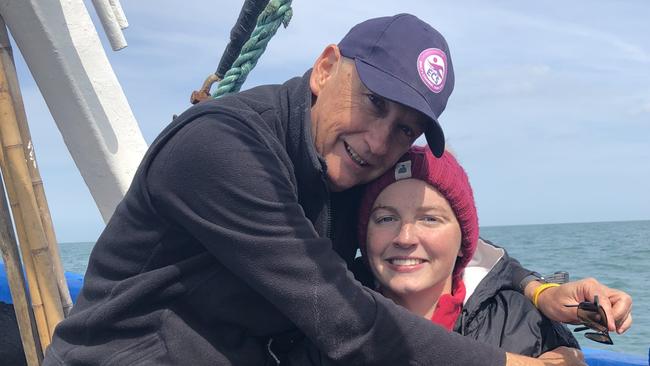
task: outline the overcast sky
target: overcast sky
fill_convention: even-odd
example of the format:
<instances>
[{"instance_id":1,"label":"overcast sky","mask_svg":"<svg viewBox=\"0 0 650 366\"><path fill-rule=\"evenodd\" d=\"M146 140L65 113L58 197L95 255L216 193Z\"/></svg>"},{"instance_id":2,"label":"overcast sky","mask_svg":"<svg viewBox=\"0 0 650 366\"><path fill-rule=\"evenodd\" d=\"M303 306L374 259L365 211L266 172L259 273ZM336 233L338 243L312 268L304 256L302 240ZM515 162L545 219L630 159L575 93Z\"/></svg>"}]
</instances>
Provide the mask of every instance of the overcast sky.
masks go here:
<instances>
[{"instance_id":1,"label":"overcast sky","mask_svg":"<svg viewBox=\"0 0 650 366\"><path fill-rule=\"evenodd\" d=\"M439 30L448 39L456 73L456 88L441 119L448 141L468 172L475 191L481 226L650 219L650 1L550 1L538 2L504 1L305 1L294 1L294 14L288 29L280 29L243 88L280 82L303 73L328 43L337 43L352 25L369 18L405 12L413 13ZM110 61L149 144L174 115L187 108L189 95L216 66L243 1L185 1L121 0L130 25L125 34L129 47L118 52L109 50L100 23L96 23ZM20 81L38 159L59 241L95 241L104 226L101 217L57 130L42 97L20 55L16 49ZM97 19L90 1L85 1L92 18Z\"/></svg>"}]
</instances>

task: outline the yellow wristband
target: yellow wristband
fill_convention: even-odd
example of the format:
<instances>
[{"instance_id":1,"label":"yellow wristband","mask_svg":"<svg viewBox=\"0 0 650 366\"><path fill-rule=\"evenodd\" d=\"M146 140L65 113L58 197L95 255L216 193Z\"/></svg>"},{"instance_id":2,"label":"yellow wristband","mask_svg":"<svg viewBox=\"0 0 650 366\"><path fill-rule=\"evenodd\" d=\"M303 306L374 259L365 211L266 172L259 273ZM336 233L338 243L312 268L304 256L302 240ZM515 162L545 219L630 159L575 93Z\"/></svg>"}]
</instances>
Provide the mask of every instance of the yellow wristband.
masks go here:
<instances>
[{"instance_id":1,"label":"yellow wristband","mask_svg":"<svg viewBox=\"0 0 650 366\"><path fill-rule=\"evenodd\" d=\"M538 308L538 299L540 294L547 289L552 287L556 287L560 286L560 284L554 283L546 283L537 287L534 292L533 298L533 302L535 307Z\"/></svg>"}]
</instances>

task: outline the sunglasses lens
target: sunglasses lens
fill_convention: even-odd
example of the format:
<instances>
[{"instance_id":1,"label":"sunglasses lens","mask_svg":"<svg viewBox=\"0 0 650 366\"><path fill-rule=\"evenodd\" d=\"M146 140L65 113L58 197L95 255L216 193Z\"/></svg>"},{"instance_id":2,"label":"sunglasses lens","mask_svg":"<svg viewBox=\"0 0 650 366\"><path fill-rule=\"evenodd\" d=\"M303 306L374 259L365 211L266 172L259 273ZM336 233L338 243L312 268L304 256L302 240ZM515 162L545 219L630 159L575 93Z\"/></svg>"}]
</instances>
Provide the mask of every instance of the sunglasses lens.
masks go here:
<instances>
[{"instance_id":1,"label":"sunglasses lens","mask_svg":"<svg viewBox=\"0 0 650 366\"><path fill-rule=\"evenodd\" d=\"M598 333L588 332L590 333L585 333L585 337L591 340L601 343L606 344L613 345L613 341L607 333Z\"/></svg>"},{"instance_id":2,"label":"sunglasses lens","mask_svg":"<svg viewBox=\"0 0 650 366\"><path fill-rule=\"evenodd\" d=\"M607 318L603 308L599 307L593 310L590 309L578 308L577 314L579 319L583 322L585 326L601 332L607 331Z\"/></svg>"},{"instance_id":3,"label":"sunglasses lens","mask_svg":"<svg viewBox=\"0 0 650 366\"><path fill-rule=\"evenodd\" d=\"M588 302L583 302L578 305L578 308L584 310L594 312L596 312L598 308L598 306L596 303Z\"/></svg>"},{"instance_id":4,"label":"sunglasses lens","mask_svg":"<svg viewBox=\"0 0 650 366\"><path fill-rule=\"evenodd\" d=\"M574 332L584 331L582 330L592 329L598 331L598 333L592 332L585 333L585 337L591 340L601 343L610 345L614 344L608 333L607 318L604 308L598 304L598 297L594 295L594 302L582 302L577 305L564 305L568 307L577 307L577 315L581 322L582 326L575 328Z\"/></svg>"}]
</instances>

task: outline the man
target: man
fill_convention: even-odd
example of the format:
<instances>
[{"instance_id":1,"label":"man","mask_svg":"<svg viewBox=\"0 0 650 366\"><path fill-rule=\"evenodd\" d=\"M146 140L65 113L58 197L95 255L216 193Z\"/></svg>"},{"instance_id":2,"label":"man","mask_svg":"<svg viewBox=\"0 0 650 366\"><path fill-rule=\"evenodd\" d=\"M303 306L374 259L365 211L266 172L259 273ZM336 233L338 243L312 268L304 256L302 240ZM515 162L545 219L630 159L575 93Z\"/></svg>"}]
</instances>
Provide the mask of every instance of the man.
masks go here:
<instances>
[{"instance_id":1,"label":"man","mask_svg":"<svg viewBox=\"0 0 650 366\"><path fill-rule=\"evenodd\" d=\"M412 15L373 19L354 27L340 44L326 47L311 71L282 85L264 86L193 107L169 125L150 147L123 202L119 205L92 253L82 291L71 315L58 327L44 364L169 365L274 365L278 343L291 344L296 329L329 358L344 365L448 364L452 365L495 364L542 361L520 358L460 336L452 335L356 283L345 267L353 262L358 187L385 172L423 132L435 154L442 154L445 139L437 121L454 86L453 67L446 42L438 32ZM561 304L587 298L595 292L622 297L609 312L624 327L629 326L629 297L594 282L548 289L538 297L541 309L555 320L576 320ZM513 283L518 285L530 272L513 263L520 270ZM530 283L524 288L529 298L538 284ZM580 362L573 354L568 359Z\"/></svg>"}]
</instances>

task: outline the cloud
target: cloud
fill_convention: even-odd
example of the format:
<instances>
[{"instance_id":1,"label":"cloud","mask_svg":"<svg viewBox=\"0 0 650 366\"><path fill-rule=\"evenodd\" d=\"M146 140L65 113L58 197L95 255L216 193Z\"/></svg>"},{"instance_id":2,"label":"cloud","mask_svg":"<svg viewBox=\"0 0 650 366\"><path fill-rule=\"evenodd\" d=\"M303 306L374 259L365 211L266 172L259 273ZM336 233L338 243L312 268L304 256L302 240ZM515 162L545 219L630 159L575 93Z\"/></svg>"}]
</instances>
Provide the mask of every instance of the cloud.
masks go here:
<instances>
[{"instance_id":1,"label":"cloud","mask_svg":"<svg viewBox=\"0 0 650 366\"><path fill-rule=\"evenodd\" d=\"M538 92L548 84L553 76L553 71L552 66L545 64L529 64L515 65L497 64L495 65L482 65L478 68L458 73L457 80L463 90L461 93L471 94L471 98L482 98L487 97L491 98L520 97Z\"/></svg>"},{"instance_id":2,"label":"cloud","mask_svg":"<svg viewBox=\"0 0 650 366\"><path fill-rule=\"evenodd\" d=\"M649 99L644 102L643 101L638 111L640 113L650 113L650 99Z\"/></svg>"},{"instance_id":3,"label":"cloud","mask_svg":"<svg viewBox=\"0 0 650 366\"><path fill-rule=\"evenodd\" d=\"M589 48L594 47L599 51L615 54L619 57L632 61L643 63L650 63L650 53L642 46L628 41L618 35L598 29L592 26L556 19L551 19L548 15L538 14L529 16L530 12L526 13L507 10L502 9L498 18L502 21L510 23L519 27L527 28L528 32L535 29L541 31L545 34L559 34L568 38L566 42L571 42L574 46L586 44Z\"/></svg>"}]
</instances>

